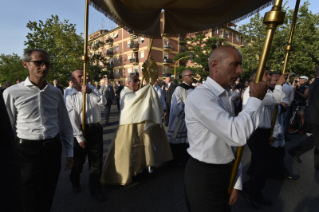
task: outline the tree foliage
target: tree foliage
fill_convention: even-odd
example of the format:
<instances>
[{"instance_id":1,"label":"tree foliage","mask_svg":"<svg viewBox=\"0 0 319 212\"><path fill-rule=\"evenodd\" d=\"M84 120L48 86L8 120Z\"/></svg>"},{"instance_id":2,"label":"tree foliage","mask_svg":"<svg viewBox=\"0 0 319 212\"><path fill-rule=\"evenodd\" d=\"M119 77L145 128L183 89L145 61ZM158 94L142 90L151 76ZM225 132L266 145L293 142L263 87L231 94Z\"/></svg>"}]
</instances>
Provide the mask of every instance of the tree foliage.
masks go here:
<instances>
[{"instance_id":1,"label":"tree foliage","mask_svg":"<svg viewBox=\"0 0 319 212\"><path fill-rule=\"evenodd\" d=\"M194 58L192 62L195 64L192 66L186 66L183 62L177 69L177 74L181 75L181 73L185 70L192 70L193 73L199 74L203 77L206 78L207 75L209 70L208 65L208 59L213 50L224 40L219 38L213 37L206 37L205 32L198 32L200 33L195 33L195 36L191 36L184 39L184 40L180 41L180 45L184 46L185 48L185 52L178 53L173 59L175 61L183 57L188 56L191 51L194 55ZM187 58L183 59L179 60L181 61L186 61L189 59Z\"/></svg>"},{"instance_id":2,"label":"tree foliage","mask_svg":"<svg viewBox=\"0 0 319 212\"><path fill-rule=\"evenodd\" d=\"M287 68L287 72L294 72L298 75L314 76L314 68L319 65L319 18L319 14L313 14L309 9L310 2L306 2L301 6L300 6L292 44L294 48L290 55ZM239 27L239 31L242 33L246 46L241 50L243 61L243 69L247 76L253 69L257 68L258 64L263 48L264 41L266 36L266 25L263 24L263 18L259 13L250 19L250 22ZM270 67L271 71L281 72L283 67L283 62L285 59L285 47L288 42L294 10L289 9L285 4L283 8L286 10L286 15L284 24L278 27L275 33L266 65Z\"/></svg>"},{"instance_id":3,"label":"tree foliage","mask_svg":"<svg viewBox=\"0 0 319 212\"><path fill-rule=\"evenodd\" d=\"M28 50L33 48L42 49L48 52L51 58L52 67L49 72L48 81L51 81L56 78L60 80L61 83L65 85L69 78L71 72L77 69L81 69L82 65L81 57L83 54L83 50L84 42L82 36L76 33L75 24L71 24L68 20L60 21L58 16L51 15L51 18L49 18L44 22L40 20L38 22L34 21L34 22L29 21L27 24L27 28L29 28L31 32L27 34L27 40L24 44Z\"/></svg>"},{"instance_id":4,"label":"tree foliage","mask_svg":"<svg viewBox=\"0 0 319 212\"><path fill-rule=\"evenodd\" d=\"M1 54L0 57L0 83L3 85L6 81L10 81L13 85L15 83L15 79L17 78L21 78L22 81L27 77L28 73L28 72L23 66L21 57L16 54L9 55Z\"/></svg>"}]
</instances>

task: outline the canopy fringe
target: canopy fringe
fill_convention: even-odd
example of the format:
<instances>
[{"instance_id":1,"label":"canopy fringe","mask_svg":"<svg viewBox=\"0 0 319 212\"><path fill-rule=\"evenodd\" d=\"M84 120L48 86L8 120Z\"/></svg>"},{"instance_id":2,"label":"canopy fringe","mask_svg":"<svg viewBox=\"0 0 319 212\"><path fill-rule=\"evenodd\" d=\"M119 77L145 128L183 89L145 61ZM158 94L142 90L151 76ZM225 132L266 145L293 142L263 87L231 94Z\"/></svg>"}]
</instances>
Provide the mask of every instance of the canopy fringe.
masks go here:
<instances>
[{"instance_id":1,"label":"canopy fringe","mask_svg":"<svg viewBox=\"0 0 319 212\"><path fill-rule=\"evenodd\" d=\"M132 30L128 27L122 23L117 19L114 11L112 11L108 8L103 9L101 8L97 5L94 2L90 1L90 5L103 14L108 18L119 25L122 28L129 32L138 36L142 36L147 38L160 39L165 36L163 36L159 35L160 36L156 36L140 33L136 32ZM242 20L254 15L267 7L273 5L274 0L272 0L258 8L242 16L231 21L232 22L236 23ZM203 30L195 32L183 33L183 35L190 36L195 34L193 33L201 32L209 30L210 29L205 29L207 30ZM165 33L166 38L167 37L178 37L181 35L179 34L171 34ZM210 28L216 27L218 26L213 26Z\"/></svg>"}]
</instances>

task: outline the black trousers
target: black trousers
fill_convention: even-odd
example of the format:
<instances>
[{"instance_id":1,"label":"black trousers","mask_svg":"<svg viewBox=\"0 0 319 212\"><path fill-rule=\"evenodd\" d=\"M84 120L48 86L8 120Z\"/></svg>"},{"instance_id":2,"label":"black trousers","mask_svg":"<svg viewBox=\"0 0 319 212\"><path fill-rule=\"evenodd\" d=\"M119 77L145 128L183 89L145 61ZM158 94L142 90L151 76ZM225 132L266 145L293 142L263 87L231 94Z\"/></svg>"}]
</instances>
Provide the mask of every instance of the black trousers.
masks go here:
<instances>
[{"instance_id":1,"label":"black trousers","mask_svg":"<svg viewBox=\"0 0 319 212\"><path fill-rule=\"evenodd\" d=\"M185 171L185 183L186 199L187 203L188 211L197 212L226 212L230 211L230 207L228 204L229 197L227 192L231 173L231 164L206 164L191 157L187 163Z\"/></svg>"},{"instance_id":2,"label":"black trousers","mask_svg":"<svg viewBox=\"0 0 319 212\"><path fill-rule=\"evenodd\" d=\"M62 148L61 143L58 138L54 144L45 146L37 146L33 145L19 144L19 155L21 175L22 187L22 191L24 207L24 212L45 212L50 211L54 196L60 172L61 166L61 156Z\"/></svg>"},{"instance_id":3,"label":"black trousers","mask_svg":"<svg viewBox=\"0 0 319 212\"><path fill-rule=\"evenodd\" d=\"M118 97L116 98L117 102L117 108L119 112L120 110L120 97Z\"/></svg>"},{"instance_id":4,"label":"black trousers","mask_svg":"<svg viewBox=\"0 0 319 212\"><path fill-rule=\"evenodd\" d=\"M270 178L284 178L285 176L285 175L289 174L284 162L285 154L285 146L281 147L274 148L276 147L271 147L271 155L272 161L273 171L270 176Z\"/></svg>"},{"instance_id":5,"label":"black trousers","mask_svg":"<svg viewBox=\"0 0 319 212\"><path fill-rule=\"evenodd\" d=\"M165 125L168 126L169 122L170 108L170 104L167 104L166 102L166 110L165 121Z\"/></svg>"},{"instance_id":6,"label":"black trousers","mask_svg":"<svg viewBox=\"0 0 319 212\"><path fill-rule=\"evenodd\" d=\"M187 151L188 147L189 149L189 144L187 143L175 144L171 144L170 142L170 145L173 157L174 162L178 164L186 164L190 156L189 155Z\"/></svg>"},{"instance_id":7,"label":"black trousers","mask_svg":"<svg viewBox=\"0 0 319 212\"><path fill-rule=\"evenodd\" d=\"M253 196L256 195L261 195L261 190L265 187L266 181L271 175L273 171L273 166L272 168L273 161L271 155L271 145L268 144L268 140L270 136L270 129L265 129L257 128L250 138L247 142L249 148L251 152L251 164L250 179L243 184L243 190Z\"/></svg>"},{"instance_id":8,"label":"black trousers","mask_svg":"<svg viewBox=\"0 0 319 212\"><path fill-rule=\"evenodd\" d=\"M113 100L109 99L108 98L107 103L105 106L105 123L109 123L110 110L111 110L112 101Z\"/></svg>"},{"instance_id":9,"label":"black trousers","mask_svg":"<svg viewBox=\"0 0 319 212\"><path fill-rule=\"evenodd\" d=\"M311 131L313 135L308 137L300 142L298 145L289 149L288 152L292 154L292 155L299 156L310 150L314 147L315 148L314 153L314 167L317 169L319 169L319 125L311 125Z\"/></svg>"},{"instance_id":10,"label":"black trousers","mask_svg":"<svg viewBox=\"0 0 319 212\"><path fill-rule=\"evenodd\" d=\"M70 176L70 180L73 185L80 185L80 175L83 169L83 166L86 160L86 155L88 155L88 161L90 173L89 176L89 187L91 194L98 193L102 191L102 186L100 182L101 175L102 171L103 144L103 130L102 126L98 124L97 126L86 127L86 139L87 143L85 148L80 147L76 138L74 138L74 164Z\"/></svg>"}]
</instances>

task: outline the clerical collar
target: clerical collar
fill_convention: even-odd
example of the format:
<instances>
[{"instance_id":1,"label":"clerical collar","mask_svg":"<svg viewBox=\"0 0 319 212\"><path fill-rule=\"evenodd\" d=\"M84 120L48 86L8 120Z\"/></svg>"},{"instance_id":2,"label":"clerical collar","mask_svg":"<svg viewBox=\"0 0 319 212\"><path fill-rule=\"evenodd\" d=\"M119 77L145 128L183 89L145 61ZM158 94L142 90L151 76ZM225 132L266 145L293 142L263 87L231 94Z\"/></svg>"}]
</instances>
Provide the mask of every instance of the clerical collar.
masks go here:
<instances>
[{"instance_id":1,"label":"clerical collar","mask_svg":"<svg viewBox=\"0 0 319 212\"><path fill-rule=\"evenodd\" d=\"M177 86L180 86L185 89L187 90L190 89L194 89L194 86L190 85L190 86L183 82L184 83L182 83Z\"/></svg>"}]
</instances>

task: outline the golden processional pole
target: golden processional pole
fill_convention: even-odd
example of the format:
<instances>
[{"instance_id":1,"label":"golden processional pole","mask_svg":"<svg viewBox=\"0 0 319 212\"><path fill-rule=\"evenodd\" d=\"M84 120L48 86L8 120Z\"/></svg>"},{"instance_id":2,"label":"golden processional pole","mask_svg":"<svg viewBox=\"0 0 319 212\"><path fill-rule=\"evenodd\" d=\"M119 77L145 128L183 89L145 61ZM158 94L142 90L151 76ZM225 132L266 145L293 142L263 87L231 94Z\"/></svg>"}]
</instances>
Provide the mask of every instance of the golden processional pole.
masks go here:
<instances>
[{"instance_id":1,"label":"golden processional pole","mask_svg":"<svg viewBox=\"0 0 319 212\"><path fill-rule=\"evenodd\" d=\"M82 56L83 66L83 85L86 85L86 80L88 56L87 55L87 51L88 33L88 25L89 7L89 0L86 0L85 3L85 23L84 42L84 56ZM84 139L85 137L85 133L86 115L86 93L83 93L83 101L82 124L82 128Z\"/></svg>"},{"instance_id":2,"label":"golden processional pole","mask_svg":"<svg viewBox=\"0 0 319 212\"><path fill-rule=\"evenodd\" d=\"M262 81L262 78L266 64L274 34L277 27L279 25L283 24L285 16L285 12L281 12L282 6L282 1L284 0L275 0L271 11L270 11L265 14L263 22L267 25L267 31L262 53L260 59L255 79L255 83ZM244 147L238 147L237 150L236 154L236 158L233 165L232 170L229 187L228 189L228 193L231 194L235 181L237 174L238 169Z\"/></svg>"},{"instance_id":3,"label":"golden processional pole","mask_svg":"<svg viewBox=\"0 0 319 212\"><path fill-rule=\"evenodd\" d=\"M282 72L282 74L285 74L289 58L290 52L291 51L293 51L292 41L295 27L295 25L297 18L300 2L300 0L297 0L296 3L293 18L292 22L291 27L290 35L288 43L285 48L286 52L284 64ZM274 127L277 115L278 109L278 105L276 105L274 111L272 119L272 123L271 136L273 133Z\"/></svg>"}]
</instances>

